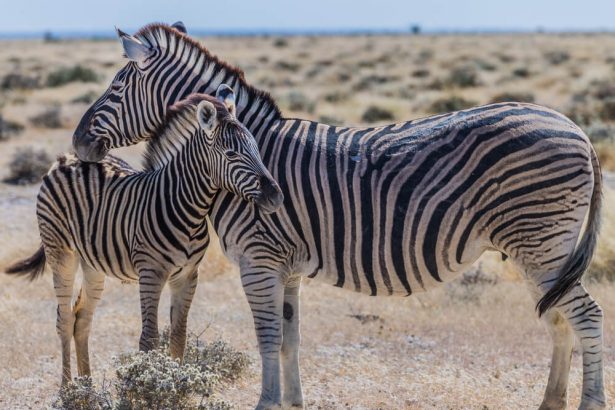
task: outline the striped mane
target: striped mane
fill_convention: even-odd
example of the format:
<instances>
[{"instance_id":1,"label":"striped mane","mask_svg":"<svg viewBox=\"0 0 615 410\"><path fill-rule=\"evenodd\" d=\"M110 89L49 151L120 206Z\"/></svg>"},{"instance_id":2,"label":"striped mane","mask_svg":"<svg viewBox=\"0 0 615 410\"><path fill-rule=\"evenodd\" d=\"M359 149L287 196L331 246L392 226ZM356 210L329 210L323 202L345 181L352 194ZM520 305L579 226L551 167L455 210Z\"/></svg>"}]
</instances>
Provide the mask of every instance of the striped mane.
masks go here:
<instances>
[{"instance_id":1,"label":"striped mane","mask_svg":"<svg viewBox=\"0 0 615 410\"><path fill-rule=\"evenodd\" d=\"M181 59L187 63L196 61L202 55L204 59L201 73L216 73L216 77L227 83L237 92L237 84L241 85L241 91L247 92L251 104L259 102L263 102L270 107L276 118L282 118L281 112L277 104L271 95L267 92L256 88L245 81L244 71L220 59L201 44L187 35L170 26L160 23L154 23L145 26L138 31L134 36L150 47L162 49L175 50L181 45L185 46L187 51L182 52ZM243 96L239 95L238 101L243 100Z\"/></svg>"},{"instance_id":2,"label":"striped mane","mask_svg":"<svg viewBox=\"0 0 615 410\"><path fill-rule=\"evenodd\" d=\"M206 100L212 103L216 107L218 121L223 121L232 117L224 105L217 98L204 94L197 94L195 93L169 107L167 111L166 117L161 126L148 141L144 155L144 170L150 171L162 168L180 153L194 135L198 126L196 116L196 108L201 101Z\"/></svg>"}]
</instances>

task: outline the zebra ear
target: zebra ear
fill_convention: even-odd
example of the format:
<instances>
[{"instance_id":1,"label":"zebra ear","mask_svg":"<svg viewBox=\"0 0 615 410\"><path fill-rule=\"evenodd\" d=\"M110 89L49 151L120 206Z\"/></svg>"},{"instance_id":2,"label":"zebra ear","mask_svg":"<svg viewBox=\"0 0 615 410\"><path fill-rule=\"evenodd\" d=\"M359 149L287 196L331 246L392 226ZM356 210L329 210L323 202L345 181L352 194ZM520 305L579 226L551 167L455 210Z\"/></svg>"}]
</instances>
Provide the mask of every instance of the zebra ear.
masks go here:
<instances>
[{"instance_id":1,"label":"zebra ear","mask_svg":"<svg viewBox=\"0 0 615 410\"><path fill-rule=\"evenodd\" d=\"M217 124L217 110L211 102L207 101L202 101L198 104L196 112L198 121L200 126L205 132L208 138L208 142L213 142L210 137L211 132Z\"/></svg>"},{"instance_id":2,"label":"zebra ear","mask_svg":"<svg viewBox=\"0 0 615 410\"><path fill-rule=\"evenodd\" d=\"M124 51L125 57L132 61L139 63L143 63L150 54L151 53L151 49L140 41L134 37L129 35L121 30L116 28L117 33L121 41Z\"/></svg>"},{"instance_id":3,"label":"zebra ear","mask_svg":"<svg viewBox=\"0 0 615 410\"><path fill-rule=\"evenodd\" d=\"M235 94L231 87L226 84L220 84L216 92L216 98L220 100L225 106L231 115L235 116L236 111L235 98Z\"/></svg>"},{"instance_id":4,"label":"zebra ear","mask_svg":"<svg viewBox=\"0 0 615 410\"><path fill-rule=\"evenodd\" d=\"M185 25L182 21L178 21L174 23L170 26L185 34L187 34L187 30Z\"/></svg>"}]
</instances>

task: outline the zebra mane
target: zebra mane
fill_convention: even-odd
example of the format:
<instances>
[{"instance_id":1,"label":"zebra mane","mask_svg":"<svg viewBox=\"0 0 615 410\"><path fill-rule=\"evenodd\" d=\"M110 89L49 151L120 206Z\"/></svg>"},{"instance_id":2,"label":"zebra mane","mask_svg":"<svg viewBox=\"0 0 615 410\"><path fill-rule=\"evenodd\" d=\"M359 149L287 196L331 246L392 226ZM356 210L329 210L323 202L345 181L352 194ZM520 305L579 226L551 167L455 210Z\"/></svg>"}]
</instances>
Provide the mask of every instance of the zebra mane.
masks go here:
<instances>
[{"instance_id":1,"label":"zebra mane","mask_svg":"<svg viewBox=\"0 0 615 410\"><path fill-rule=\"evenodd\" d=\"M230 73L242 87L252 98L253 102L260 101L266 102L272 109L275 118L282 118L282 114L280 109L272 96L267 91L261 90L247 83L244 73L241 69L226 62L214 55L200 43L173 27L162 23L152 23L141 28L134 36L151 47L168 48L176 48L178 44L182 43L190 47L190 52L188 54L192 59L196 55L200 54L204 55L206 65L213 64L214 68L212 72L216 73L216 77L222 78L228 83L233 86L228 79ZM193 53L195 50L197 54Z\"/></svg>"},{"instance_id":2,"label":"zebra mane","mask_svg":"<svg viewBox=\"0 0 615 410\"><path fill-rule=\"evenodd\" d=\"M196 108L201 101L206 100L213 104L217 113L216 117L219 122L231 120L232 116L222 102L211 95L195 93L169 107L167 111L166 117L161 126L154 132L152 137L148 140L144 155L144 171L150 171L162 168L180 153L193 136L199 127L196 116Z\"/></svg>"}]
</instances>

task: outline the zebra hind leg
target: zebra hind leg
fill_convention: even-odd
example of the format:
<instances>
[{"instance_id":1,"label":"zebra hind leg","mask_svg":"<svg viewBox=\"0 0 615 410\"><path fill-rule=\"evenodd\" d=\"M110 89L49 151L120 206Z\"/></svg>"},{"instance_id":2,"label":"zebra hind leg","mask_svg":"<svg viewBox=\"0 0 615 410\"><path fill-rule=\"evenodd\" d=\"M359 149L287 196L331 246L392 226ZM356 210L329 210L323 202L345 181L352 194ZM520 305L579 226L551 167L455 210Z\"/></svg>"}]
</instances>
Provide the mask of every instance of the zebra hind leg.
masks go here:
<instances>
[{"instance_id":1,"label":"zebra hind leg","mask_svg":"<svg viewBox=\"0 0 615 410\"><path fill-rule=\"evenodd\" d=\"M187 275L175 280L172 277L170 281L171 293L171 303L170 320L171 324L170 343L170 354L172 358L178 358L183 361L186 342L186 334L188 313L195 293L198 280L198 269L196 268Z\"/></svg>"},{"instance_id":2,"label":"zebra hind leg","mask_svg":"<svg viewBox=\"0 0 615 410\"><path fill-rule=\"evenodd\" d=\"M256 407L257 410L272 409L281 409L280 368L280 355L282 340L282 321L284 297L284 287L279 273L268 267L259 266L251 267L241 266L241 273L242 284L252 312L262 365L262 383L260 399Z\"/></svg>"},{"instance_id":3,"label":"zebra hind leg","mask_svg":"<svg viewBox=\"0 0 615 410\"><path fill-rule=\"evenodd\" d=\"M553 344L553 350L549 376L545 394L540 410L557 410L566 408L567 404L567 393L572 350L574 343L574 334L567 321L558 311L550 310L545 313L542 318L551 336Z\"/></svg>"},{"instance_id":4,"label":"zebra hind leg","mask_svg":"<svg viewBox=\"0 0 615 410\"><path fill-rule=\"evenodd\" d=\"M105 278L104 274L86 265L82 260L81 264L83 272L83 282L78 301L75 305L74 311L75 315L74 335L77 361L78 372L79 376L91 376L88 344L92 320L96 306L101 297L104 287Z\"/></svg>"},{"instance_id":5,"label":"zebra hind leg","mask_svg":"<svg viewBox=\"0 0 615 410\"><path fill-rule=\"evenodd\" d=\"M47 251L48 262L53 274L54 289L58 303L57 312L56 330L60 339L62 352L62 375L61 382L63 386L72 380L71 369L71 344L73 336L75 321L75 316L72 305L74 281L76 272L78 267L78 259L75 254L71 251L53 249Z\"/></svg>"},{"instance_id":6,"label":"zebra hind leg","mask_svg":"<svg viewBox=\"0 0 615 410\"><path fill-rule=\"evenodd\" d=\"M301 276L297 276L296 284L295 282L287 284L284 290L283 321L283 334L281 352L281 362L283 381L283 389L282 402L284 408L303 408L303 399L299 365L300 325L299 297Z\"/></svg>"},{"instance_id":7,"label":"zebra hind leg","mask_svg":"<svg viewBox=\"0 0 615 410\"><path fill-rule=\"evenodd\" d=\"M583 377L582 398L579 410L606 409L606 397L604 389L603 364L603 315L602 310L595 300L589 295L583 285L579 283L557 303L556 309L565 317L580 341L583 359Z\"/></svg>"}]
</instances>

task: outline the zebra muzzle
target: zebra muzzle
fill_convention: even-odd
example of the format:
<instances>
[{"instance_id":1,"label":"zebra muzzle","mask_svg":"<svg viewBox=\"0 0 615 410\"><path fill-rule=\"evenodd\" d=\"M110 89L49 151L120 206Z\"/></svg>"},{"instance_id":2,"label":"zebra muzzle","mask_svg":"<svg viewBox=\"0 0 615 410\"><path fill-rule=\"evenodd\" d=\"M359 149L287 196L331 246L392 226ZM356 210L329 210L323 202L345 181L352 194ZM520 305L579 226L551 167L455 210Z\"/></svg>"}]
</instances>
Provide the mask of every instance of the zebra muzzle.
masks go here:
<instances>
[{"instance_id":1,"label":"zebra muzzle","mask_svg":"<svg viewBox=\"0 0 615 410\"><path fill-rule=\"evenodd\" d=\"M261 177L260 184L260 194L255 198L254 202L264 213L271 213L276 211L283 204L284 196L281 191L281 190L276 182L270 178L265 177Z\"/></svg>"}]
</instances>

